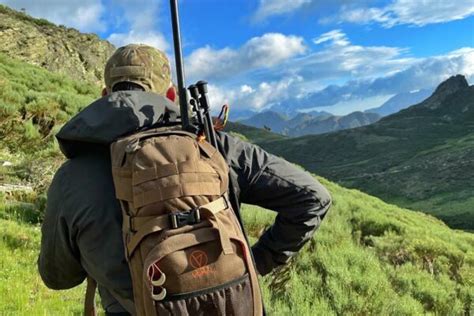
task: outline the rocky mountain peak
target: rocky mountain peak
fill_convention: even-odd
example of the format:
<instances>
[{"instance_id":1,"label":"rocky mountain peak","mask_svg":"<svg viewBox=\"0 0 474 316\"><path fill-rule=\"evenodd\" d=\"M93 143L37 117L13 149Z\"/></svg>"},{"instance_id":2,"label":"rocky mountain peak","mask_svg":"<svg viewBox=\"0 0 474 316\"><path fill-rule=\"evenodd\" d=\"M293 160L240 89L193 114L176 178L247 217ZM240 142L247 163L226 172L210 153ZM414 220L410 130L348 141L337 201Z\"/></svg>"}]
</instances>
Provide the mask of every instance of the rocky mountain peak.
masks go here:
<instances>
[{"instance_id":1,"label":"rocky mountain peak","mask_svg":"<svg viewBox=\"0 0 474 316\"><path fill-rule=\"evenodd\" d=\"M463 75L457 74L459 75L452 76L440 84L432 95L422 103L422 105L431 109L435 109L439 108L445 99L450 95L464 89L470 87L466 79Z\"/></svg>"},{"instance_id":2,"label":"rocky mountain peak","mask_svg":"<svg viewBox=\"0 0 474 316\"><path fill-rule=\"evenodd\" d=\"M451 94L460 90L468 87L469 85L466 79L463 75L457 74L459 75L452 76L440 84L436 89L433 95L444 96Z\"/></svg>"}]
</instances>

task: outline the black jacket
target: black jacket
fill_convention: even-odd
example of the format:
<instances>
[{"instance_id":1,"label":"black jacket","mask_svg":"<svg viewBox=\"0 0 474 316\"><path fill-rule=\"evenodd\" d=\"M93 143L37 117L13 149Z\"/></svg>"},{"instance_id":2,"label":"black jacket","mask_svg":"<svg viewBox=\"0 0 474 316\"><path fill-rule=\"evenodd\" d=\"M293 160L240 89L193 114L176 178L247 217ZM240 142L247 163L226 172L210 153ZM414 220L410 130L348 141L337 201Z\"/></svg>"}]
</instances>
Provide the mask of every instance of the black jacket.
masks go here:
<instances>
[{"instance_id":1,"label":"black jacket","mask_svg":"<svg viewBox=\"0 0 474 316\"><path fill-rule=\"evenodd\" d=\"M56 173L48 193L48 203L42 230L41 251L38 262L40 273L46 285L53 289L67 289L82 283L88 274L97 281L104 308L109 312L120 312L124 310L114 297L129 300L133 299L131 280L124 254L121 229L122 221L120 206L115 197L110 165L109 144L119 137L137 130L148 128L161 120L165 107L169 113L178 110L165 99L152 93L135 92L117 92L96 101L68 122L57 135L62 150L68 159ZM239 210L240 203L254 204L278 212L275 222L271 228L266 231L252 248L258 271L263 275L268 273L275 267L283 264L309 240L328 210L331 202L330 196L326 189L308 173L278 157L269 154L257 146L242 141L225 133L218 133L219 148L230 165L231 197L235 209Z\"/></svg>"}]
</instances>

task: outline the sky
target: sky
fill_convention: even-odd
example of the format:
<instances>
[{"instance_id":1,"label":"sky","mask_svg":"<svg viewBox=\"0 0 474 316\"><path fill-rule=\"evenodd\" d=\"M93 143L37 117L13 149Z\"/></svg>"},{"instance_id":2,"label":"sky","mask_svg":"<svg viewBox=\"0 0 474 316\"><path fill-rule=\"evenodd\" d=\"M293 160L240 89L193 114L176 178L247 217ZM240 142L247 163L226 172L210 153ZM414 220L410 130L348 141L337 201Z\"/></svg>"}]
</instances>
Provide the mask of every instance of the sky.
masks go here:
<instances>
[{"instance_id":1,"label":"sky","mask_svg":"<svg viewBox=\"0 0 474 316\"><path fill-rule=\"evenodd\" d=\"M378 106L397 93L434 88L442 81L455 74L464 74L470 83L474 83L474 0L357 0L180 0L179 4L187 85L201 79L209 81L211 105L217 107L227 102L234 111L260 111L272 108L303 111L324 110L339 115ZM28 14L86 32L93 32L119 46L131 43L145 43L164 50L174 64L174 58L168 0L0 0L4 4L17 9L24 8Z\"/></svg>"}]
</instances>

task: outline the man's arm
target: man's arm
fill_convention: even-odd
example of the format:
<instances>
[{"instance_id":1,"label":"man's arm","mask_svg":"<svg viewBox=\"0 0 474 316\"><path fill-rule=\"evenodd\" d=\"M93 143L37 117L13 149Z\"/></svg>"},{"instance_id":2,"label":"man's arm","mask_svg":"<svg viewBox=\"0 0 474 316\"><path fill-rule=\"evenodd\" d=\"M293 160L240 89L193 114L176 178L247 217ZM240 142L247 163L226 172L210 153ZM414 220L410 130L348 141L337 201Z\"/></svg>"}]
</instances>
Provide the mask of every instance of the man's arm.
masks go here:
<instances>
[{"instance_id":1,"label":"man's arm","mask_svg":"<svg viewBox=\"0 0 474 316\"><path fill-rule=\"evenodd\" d=\"M319 226L330 206L331 200L329 192L313 177L308 173L284 160L268 153L259 147L239 140L221 132L219 136L231 168L231 173L237 178L240 202L257 205L278 212L275 222L261 237L257 243L252 248L259 273L265 275L278 266L286 263L288 259L298 251L311 237Z\"/></svg>"},{"instance_id":2,"label":"man's arm","mask_svg":"<svg viewBox=\"0 0 474 316\"><path fill-rule=\"evenodd\" d=\"M42 227L41 249L38 261L38 268L41 276L45 284L52 289L66 289L71 288L83 282L87 274L81 266L79 251L75 243L71 238L75 233L70 231L69 225L67 224L63 209L65 196L62 191L64 184L65 176L61 168L55 176L48 192L48 199L46 212Z\"/></svg>"}]
</instances>

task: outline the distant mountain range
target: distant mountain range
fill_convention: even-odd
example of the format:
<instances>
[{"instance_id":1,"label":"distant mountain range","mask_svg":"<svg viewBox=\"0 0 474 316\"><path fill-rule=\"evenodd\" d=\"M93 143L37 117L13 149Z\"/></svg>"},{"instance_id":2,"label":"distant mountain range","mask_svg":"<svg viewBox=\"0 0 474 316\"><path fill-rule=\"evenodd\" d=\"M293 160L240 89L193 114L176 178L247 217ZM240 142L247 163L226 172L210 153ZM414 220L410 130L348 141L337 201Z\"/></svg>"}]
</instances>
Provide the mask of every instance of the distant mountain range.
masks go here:
<instances>
[{"instance_id":1,"label":"distant mountain range","mask_svg":"<svg viewBox=\"0 0 474 316\"><path fill-rule=\"evenodd\" d=\"M239 117L238 121L243 124L259 128L264 128L273 132L292 137L321 134L365 126L377 122L380 118L390 115L426 99L433 91L429 89L415 91L396 94L379 107L373 108L362 112L358 111L342 116L337 116L325 111L301 112L291 116L287 110L286 114L275 110L270 110L258 113L253 113L250 111L239 113Z\"/></svg>"},{"instance_id":2,"label":"distant mountain range","mask_svg":"<svg viewBox=\"0 0 474 316\"><path fill-rule=\"evenodd\" d=\"M381 116L375 113L354 112L344 116L336 116L324 111L320 112L299 113L291 118L283 114L273 111L267 111L256 114L248 119L241 120L240 123L251 126L266 129L270 131L284 135L293 137L312 134L319 134L363 126L376 122Z\"/></svg>"},{"instance_id":3,"label":"distant mountain range","mask_svg":"<svg viewBox=\"0 0 474 316\"><path fill-rule=\"evenodd\" d=\"M433 90L431 89L423 89L418 91L399 93L392 97L379 107L374 108L364 111L367 113L376 113L383 117L397 112L410 106L418 103L424 100L432 94Z\"/></svg>"},{"instance_id":4,"label":"distant mountain range","mask_svg":"<svg viewBox=\"0 0 474 316\"><path fill-rule=\"evenodd\" d=\"M458 74L440 84L432 95L422 102L384 118L373 124L358 128L321 135L312 135L289 139L261 138L257 143L269 151L301 165L311 171L349 187L357 188L395 204L428 212L442 219L452 227L470 230L474 229L474 86L469 86L465 78Z\"/></svg>"}]
</instances>

